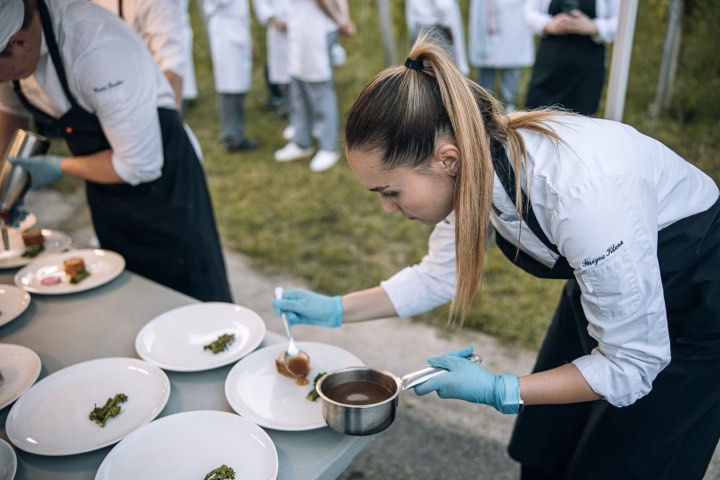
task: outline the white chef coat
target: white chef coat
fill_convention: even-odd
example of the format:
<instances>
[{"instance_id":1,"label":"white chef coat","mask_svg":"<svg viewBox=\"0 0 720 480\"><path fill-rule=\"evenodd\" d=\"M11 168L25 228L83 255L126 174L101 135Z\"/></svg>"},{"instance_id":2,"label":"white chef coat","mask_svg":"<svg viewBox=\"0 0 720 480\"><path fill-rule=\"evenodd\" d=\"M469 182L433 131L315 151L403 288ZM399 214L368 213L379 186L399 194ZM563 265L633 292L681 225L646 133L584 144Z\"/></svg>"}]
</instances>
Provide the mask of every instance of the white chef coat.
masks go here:
<instances>
[{"instance_id":1,"label":"white chef coat","mask_svg":"<svg viewBox=\"0 0 720 480\"><path fill-rule=\"evenodd\" d=\"M112 164L117 174L126 182L132 185L160 178L163 162L163 148L157 107L175 109L175 101L173 92L139 36L117 16L99 6L83 0L53 0L47 3L67 76L70 90L80 106L87 111L96 115L112 148ZM24 93L30 103L56 118L66 113L71 106L63 91L51 60L43 34L40 57L34 73L20 82ZM30 114L21 103L14 91L11 82L0 84L0 110L29 119Z\"/></svg>"},{"instance_id":2,"label":"white chef coat","mask_svg":"<svg viewBox=\"0 0 720 480\"><path fill-rule=\"evenodd\" d=\"M337 24L317 5L315 0L288 0L288 73L292 77L305 82L324 82L332 80L333 76L328 39L328 34L338 30Z\"/></svg>"},{"instance_id":3,"label":"white chef coat","mask_svg":"<svg viewBox=\"0 0 720 480\"><path fill-rule=\"evenodd\" d=\"M453 56L459 69L463 74L467 75L469 71L465 42L465 38L462 15L457 0L406 0L405 9L406 23L410 32L414 32L421 26L440 25L449 29L452 35L454 52Z\"/></svg>"},{"instance_id":4,"label":"white chef coat","mask_svg":"<svg viewBox=\"0 0 720 480\"><path fill-rule=\"evenodd\" d=\"M182 16L179 3L175 0L122 0L122 18L142 37L162 72L170 71L184 78L187 70L187 65L182 22ZM119 13L119 4L121 0L91 0L92 2L102 6L118 16Z\"/></svg>"},{"instance_id":5,"label":"white chef coat","mask_svg":"<svg viewBox=\"0 0 720 480\"><path fill-rule=\"evenodd\" d=\"M270 83L276 84L285 85L290 83L290 76L288 72L288 40L287 31L281 31L269 24L270 19L273 18L287 23L288 19L288 0L254 0L253 5L255 13L260 23L266 25L267 29L266 34L267 56L268 76Z\"/></svg>"},{"instance_id":6,"label":"white chef coat","mask_svg":"<svg viewBox=\"0 0 720 480\"><path fill-rule=\"evenodd\" d=\"M207 22L207 29L214 76L215 90L219 93L245 93L249 91L251 85L252 65L252 40L250 26L251 21L248 0L203 0L203 6Z\"/></svg>"},{"instance_id":7,"label":"white chef coat","mask_svg":"<svg viewBox=\"0 0 720 480\"><path fill-rule=\"evenodd\" d=\"M194 59L193 54L193 48L194 34L191 23L189 0L174 0L178 5L181 17L180 21L182 29L182 40L184 47L185 60L186 68L183 76L182 93L182 98L188 100L197 98L198 94Z\"/></svg>"},{"instance_id":8,"label":"white chef coat","mask_svg":"<svg viewBox=\"0 0 720 480\"><path fill-rule=\"evenodd\" d=\"M471 0L468 25L469 46L468 47L470 64L477 67L508 68L528 67L533 65L535 52L534 35L522 17L523 7L526 0Z\"/></svg>"},{"instance_id":9,"label":"white chef coat","mask_svg":"<svg viewBox=\"0 0 720 480\"><path fill-rule=\"evenodd\" d=\"M568 261L581 288L583 310L589 322L588 333L599 342L593 353L573 361L594 391L615 406L629 405L649 392L654 378L671 361L667 320L657 255L657 232L679 220L708 209L718 199L719 191L712 179L660 143L621 123L580 116L561 116L562 123L552 122L551 126L565 142L558 145L548 138L537 133L521 131L529 153L527 170L521 177L541 229ZM417 265L406 268L382 283L399 315L408 316L427 311L452 299L455 288L454 215L436 226L430 238L428 255ZM492 216L491 221L499 234L547 267L554 265L557 256L540 242L525 223L519 221L514 205L495 176L493 203L500 213Z\"/></svg>"},{"instance_id":10,"label":"white chef coat","mask_svg":"<svg viewBox=\"0 0 720 480\"><path fill-rule=\"evenodd\" d=\"M616 33L620 8L620 0L596 0L596 16L593 20L598 30L598 34L592 38L597 43L612 43ZM547 11L552 0L527 0L524 9L524 17L526 22L533 32L538 35L542 35L545 27L552 17Z\"/></svg>"}]
</instances>

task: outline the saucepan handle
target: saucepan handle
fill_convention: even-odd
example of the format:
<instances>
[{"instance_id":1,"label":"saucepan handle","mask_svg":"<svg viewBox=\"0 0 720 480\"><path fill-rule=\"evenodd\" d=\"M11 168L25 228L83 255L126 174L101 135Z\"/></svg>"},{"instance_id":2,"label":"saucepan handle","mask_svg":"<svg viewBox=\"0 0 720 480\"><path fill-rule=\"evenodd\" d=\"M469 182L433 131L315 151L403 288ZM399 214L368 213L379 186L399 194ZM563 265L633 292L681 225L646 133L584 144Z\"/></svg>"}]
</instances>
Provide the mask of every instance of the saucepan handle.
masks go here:
<instances>
[{"instance_id":1,"label":"saucepan handle","mask_svg":"<svg viewBox=\"0 0 720 480\"><path fill-rule=\"evenodd\" d=\"M402 377L401 378L401 389L404 390L411 388L428 380L446 371L445 369L433 367L429 367L408 374ZM481 364L482 360L481 355L473 354L466 358L474 363Z\"/></svg>"}]
</instances>

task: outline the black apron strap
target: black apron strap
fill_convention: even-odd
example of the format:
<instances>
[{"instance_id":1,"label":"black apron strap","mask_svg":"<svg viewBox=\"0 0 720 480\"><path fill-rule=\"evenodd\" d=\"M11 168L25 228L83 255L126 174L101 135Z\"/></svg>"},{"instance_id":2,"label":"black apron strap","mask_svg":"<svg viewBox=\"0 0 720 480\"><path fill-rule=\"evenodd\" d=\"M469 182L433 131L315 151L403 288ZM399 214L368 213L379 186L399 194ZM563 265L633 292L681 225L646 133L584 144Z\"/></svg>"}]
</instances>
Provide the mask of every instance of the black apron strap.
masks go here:
<instances>
[{"instance_id":1,"label":"black apron strap","mask_svg":"<svg viewBox=\"0 0 720 480\"><path fill-rule=\"evenodd\" d=\"M122 0L118 0L118 13L119 17L124 19L123 10L123 2Z\"/></svg>"},{"instance_id":2,"label":"black apron strap","mask_svg":"<svg viewBox=\"0 0 720 480\"><path fill-rule=\"evenodd\" d=\"M495 236L497 245L509 260L525 271L539 278L546 278L563 279L572 278L573 270L569 265L565 257L560 254L557 248L547 237L538 222L528 198L523 189L520 190L523 209L522 219L546 247L559 256L555 264L552 268L547 267L523 252L497 232ZM492 160L495 171L504 189L509 197L514 200L516 196L516 180L515 173L511 165L504 147L498 142L494 141L491 145Z\"/></svg>"}]
</instances>

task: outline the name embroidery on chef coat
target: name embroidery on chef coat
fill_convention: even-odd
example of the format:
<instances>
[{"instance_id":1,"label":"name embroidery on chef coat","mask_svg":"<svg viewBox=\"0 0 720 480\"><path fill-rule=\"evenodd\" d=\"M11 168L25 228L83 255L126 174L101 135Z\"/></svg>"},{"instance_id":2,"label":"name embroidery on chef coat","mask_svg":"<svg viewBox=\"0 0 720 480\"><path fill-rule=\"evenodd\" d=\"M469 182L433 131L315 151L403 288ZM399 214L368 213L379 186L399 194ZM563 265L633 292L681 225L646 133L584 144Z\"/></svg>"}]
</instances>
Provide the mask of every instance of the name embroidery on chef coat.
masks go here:
<instances>
[{"instance_id":1,"label":"name embroidery on chef coat","mask_svg":"<svg viewBox=\"0 0 720 480\"><path fill-rule=\"evenodd\" d=\"M93 87L93 91L96 93L102 92L122 85L125 81L119 80L115 82L110 82L106 85L101 87Z\"/></svg>"},{"instance_id":2,"label":"name embroidery on chef coat","mask_svg":"<svg viewBox=\"0 0 720 480\"><path fill-rule=\"evenodd\" d=\"M608 258L620 248L624 243L622 240L617 243L612 244L611 246L606 249L605 253L599 256L595 257L587 258L582 261L582 268L594 266L604 260Z\"/></svg>"}]
</instances>

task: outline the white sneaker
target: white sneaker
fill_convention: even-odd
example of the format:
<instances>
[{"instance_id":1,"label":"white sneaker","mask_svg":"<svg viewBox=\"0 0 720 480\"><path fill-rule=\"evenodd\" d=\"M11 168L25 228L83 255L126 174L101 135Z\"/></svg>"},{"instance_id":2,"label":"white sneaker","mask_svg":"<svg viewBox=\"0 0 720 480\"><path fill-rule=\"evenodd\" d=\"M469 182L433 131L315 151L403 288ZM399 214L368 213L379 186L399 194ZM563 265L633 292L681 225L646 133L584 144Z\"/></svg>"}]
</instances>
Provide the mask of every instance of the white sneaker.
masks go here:
<instances>
[{"instance_id":1,"label":"white sneaker","mask_svg":"<svg viewBox=\"0 0 720 480\"><path fill-rule=\"evenodd\" d=\"M290 125L289 125L283 130L282 135L285 140L290 141L293 139L294 135L294 128Z\"/></svg>"},{"instance_id":2,"label":"white sneaker","mask_svg":"<svg viewBox=\"0 0 720 480\"><path fill-rule=\"evenodd\" d=\"M321 172L327 170L332 167L336 164L339 158L339 154L334 151L319 150L313 158L310 164L311 171L316 172Z\"/></svg>"},{"instance_id":3,"label":"white sneaker","mask_svg":"<svg viewBox=\"0 0 720 480\"><path fill-rule=\"evenodd\" d=\"M287 162L309 157L314 152L313 148L303 148L299 146L293 142L289 142L287 145L279 150L275 151L274 156L275 160L279 162Z\"/></svg>"}]
</instances>

